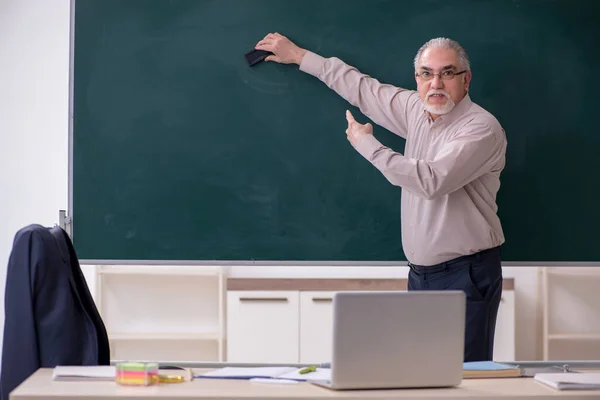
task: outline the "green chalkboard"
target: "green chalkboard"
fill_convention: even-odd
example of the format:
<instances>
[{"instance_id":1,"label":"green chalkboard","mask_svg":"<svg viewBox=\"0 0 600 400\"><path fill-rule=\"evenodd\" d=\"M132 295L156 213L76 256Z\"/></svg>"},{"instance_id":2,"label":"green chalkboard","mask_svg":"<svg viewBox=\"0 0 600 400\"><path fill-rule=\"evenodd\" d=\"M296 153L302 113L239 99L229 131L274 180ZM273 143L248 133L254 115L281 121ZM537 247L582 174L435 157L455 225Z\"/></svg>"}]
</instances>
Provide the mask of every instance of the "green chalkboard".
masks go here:
<instances>
[{"instance_id":1,"label":"green chalkboard","mask_svg":"<svg viewBox=\"0 0 600 400\"><path fill-rule=\"evenodd\" d=\"M291 66L265 62L250 69L243 56L268 32L280 32L304 47L326 56L336 56L382 81L415 89L412 60L418 48L431 37L446 36L460 41L470 54L473 72L471 99L497 116L508 136L508 159L497 201L506 236L503 259L515 262L600 261L599 239L600 147L598 79L600 24L596 21L600 4L593 0L451 0L391 0L75 0L72 88L72 235L79 257L85 260L387 261L405 261L400 238L400 188L394 187L350 146L345 137L347 103L315 78ZM404 140L377 126L374 133L381 142L402 152ZM350 107L360 122L368 121L354 108Z\"/></svg>"}]
</instances>

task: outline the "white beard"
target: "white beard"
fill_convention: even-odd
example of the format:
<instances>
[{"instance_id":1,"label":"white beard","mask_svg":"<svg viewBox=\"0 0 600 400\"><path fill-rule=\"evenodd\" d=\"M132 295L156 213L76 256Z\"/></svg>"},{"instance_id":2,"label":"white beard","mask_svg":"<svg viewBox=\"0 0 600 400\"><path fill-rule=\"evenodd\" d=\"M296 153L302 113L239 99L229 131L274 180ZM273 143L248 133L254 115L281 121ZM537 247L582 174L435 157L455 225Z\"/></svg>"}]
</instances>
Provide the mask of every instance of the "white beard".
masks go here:
<instances>
[{"instance_id":1,"label":"white beard","mask_svg":"<svg viewBox=\"0 0 600 400\"><path fill-rule=\"evenodd\" d=\"M423 102L425 110L433 114L437 115L441 115L445 114L449 112L454 108L455 104L452 100L450 96L447 92L440 90L431 90L427 93L426 98ZM428 103L428 98L434 94L440 94L445 96L447 100L446 104L440 105L433 105Z\"/></svg>"}]
</instances>

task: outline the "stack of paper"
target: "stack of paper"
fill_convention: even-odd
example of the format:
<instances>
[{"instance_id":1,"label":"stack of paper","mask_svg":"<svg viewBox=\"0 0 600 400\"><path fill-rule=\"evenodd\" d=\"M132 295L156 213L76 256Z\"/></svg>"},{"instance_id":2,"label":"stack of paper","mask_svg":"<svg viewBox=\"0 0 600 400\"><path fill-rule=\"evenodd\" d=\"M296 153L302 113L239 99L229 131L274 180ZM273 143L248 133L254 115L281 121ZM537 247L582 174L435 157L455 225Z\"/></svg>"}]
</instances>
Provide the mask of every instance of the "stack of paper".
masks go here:
<instances>
[{"instance_id":1,"label":"stack of paper","mask_svg":"<svg viewBox=\"0 0 600 400\"><path fill-rule=\"evenodd\" d=\"M560 390L600 390L600 373L587 373L540 373L535 375L534 380L551 387Z\"/></svg>"},{"instance_id":2,"label":"stack of paper","mask_svg":"<svg viewBox=\"0 0 600 400\"><path fill-rule=\"evenodd\" d=\"M300 374L301 368L280 366L282 367L226 367L208 372L194 377L197 378L209 378L232 379L280 379L300 381L317 380L329 380L331 377L330 369L324 368L318 368L314 371L303 374Z\"/></svg>"},{"instance_id":3,"label":"stack of paper","mask_svg":"<svg viewBox=\"0 0 600 400\"><path fill-rule=\"evenodd\" d=\"M69 381L114 381L116 377L116 370L115 366L56 366L53 371L52 380Z\"/></svg>"}]
</instances>

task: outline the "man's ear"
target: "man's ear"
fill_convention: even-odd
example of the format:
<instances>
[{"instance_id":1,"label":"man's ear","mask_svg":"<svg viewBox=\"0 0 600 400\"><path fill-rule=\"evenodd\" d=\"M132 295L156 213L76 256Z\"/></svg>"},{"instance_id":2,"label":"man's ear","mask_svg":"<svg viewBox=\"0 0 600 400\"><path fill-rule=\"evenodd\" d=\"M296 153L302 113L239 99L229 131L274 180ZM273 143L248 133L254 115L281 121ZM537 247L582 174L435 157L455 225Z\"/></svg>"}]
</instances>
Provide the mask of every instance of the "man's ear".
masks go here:
<instances>
[{"instance_id":1,"label":"man's ear","mask_svg":"<svg viewBox=\"0 0 600 400\"><path fill-rule=\"evenodd\" d=\"M470 70L465 73L464 82L465 91L468 92L469 87L472 77L472 73Z\"/></svg>"}]
</instances>

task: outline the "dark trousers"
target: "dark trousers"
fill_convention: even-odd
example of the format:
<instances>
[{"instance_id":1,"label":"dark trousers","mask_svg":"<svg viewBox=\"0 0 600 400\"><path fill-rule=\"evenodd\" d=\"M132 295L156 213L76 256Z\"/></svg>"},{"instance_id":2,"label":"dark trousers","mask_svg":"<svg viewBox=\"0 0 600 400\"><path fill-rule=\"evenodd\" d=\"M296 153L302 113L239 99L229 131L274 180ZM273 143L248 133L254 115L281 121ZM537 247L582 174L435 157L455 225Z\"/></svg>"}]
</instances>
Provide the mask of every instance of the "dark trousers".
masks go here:
<instances>
[{"instance_id":1,"label":"dark trousers","mask_svg":"<svg viewBox=\"0 0 600 400\"><path fill-rule=\"evenodd\" d=\"M502 290L501 248L497 247L471 255L460 257L450 261L431 266L419 266L409 263L408 290L461 290L465 292L467 301L464 362L488 360L493 360L493 348L496 321Z\"/></svg>"}]
</instances>

